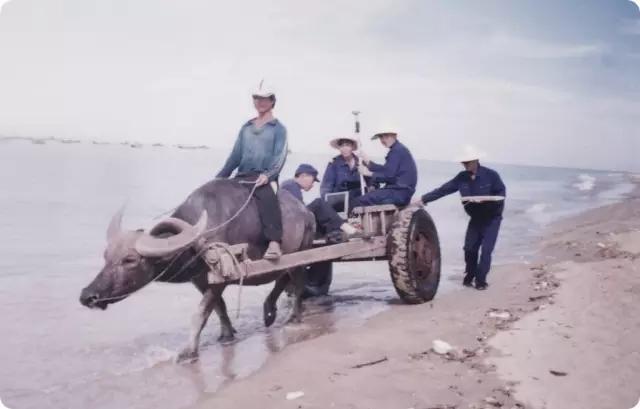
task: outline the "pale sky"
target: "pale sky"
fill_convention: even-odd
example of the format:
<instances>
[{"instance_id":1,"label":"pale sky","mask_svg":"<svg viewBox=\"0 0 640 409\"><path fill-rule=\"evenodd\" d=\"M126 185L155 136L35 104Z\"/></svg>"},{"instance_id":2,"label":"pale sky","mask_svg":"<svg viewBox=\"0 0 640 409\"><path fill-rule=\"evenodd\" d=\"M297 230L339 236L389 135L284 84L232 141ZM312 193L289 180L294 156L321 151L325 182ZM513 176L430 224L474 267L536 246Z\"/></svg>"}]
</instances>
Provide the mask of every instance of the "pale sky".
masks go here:
<instances>
[{"instance_id":1,"label":"pale sky","mask_svg":"<svg viewBox=\"0 0 640 409\"><path fill-rule=\"evenodd\" d=\"M451 160L466 142L488 152L491 161L512 163L640 171L640 8L630 0L463 0L455 1L405 0L249 1L221 2L206 0L27 0L0 1L0 135L53 136L92 140L206 144L228 152L242 123L252 115L251 89L264 77L277 88L277 115L288 128L291 148L297 152L333 153L326 143L330 138L352 133L352 109L362 110L363 133L368 136L380 124L390 122L399 128L400 136L418 158ZM384 153L372 142L364 142L372 154Z\"/></svg>"}]
</instances>

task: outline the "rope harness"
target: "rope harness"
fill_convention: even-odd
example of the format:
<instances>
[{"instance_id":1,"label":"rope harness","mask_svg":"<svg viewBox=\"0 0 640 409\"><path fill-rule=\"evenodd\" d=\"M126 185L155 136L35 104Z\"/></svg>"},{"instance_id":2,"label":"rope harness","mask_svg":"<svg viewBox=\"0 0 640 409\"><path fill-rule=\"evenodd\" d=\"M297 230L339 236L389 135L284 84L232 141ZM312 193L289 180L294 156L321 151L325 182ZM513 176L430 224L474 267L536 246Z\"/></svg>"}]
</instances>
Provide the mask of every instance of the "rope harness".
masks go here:
<instances>
[{"instance_id":1,"label":"rope harness","mask_svg":"<svg viewBox=\"0 0 640 409\"><path fill-rule=\"evenodd\" d=\"M226 243L220 242L210 242L205 245L206 253L203 258L204 262L209 266L210 270L220 270L224 278L239 277L236 315L236 319L238 319L240 315L242 291L244 280L246 276L246 271L243 273L240 262L231 248L231 246ZM231 275L231 269L235 274Z\"/></svg>"}]
</instances>

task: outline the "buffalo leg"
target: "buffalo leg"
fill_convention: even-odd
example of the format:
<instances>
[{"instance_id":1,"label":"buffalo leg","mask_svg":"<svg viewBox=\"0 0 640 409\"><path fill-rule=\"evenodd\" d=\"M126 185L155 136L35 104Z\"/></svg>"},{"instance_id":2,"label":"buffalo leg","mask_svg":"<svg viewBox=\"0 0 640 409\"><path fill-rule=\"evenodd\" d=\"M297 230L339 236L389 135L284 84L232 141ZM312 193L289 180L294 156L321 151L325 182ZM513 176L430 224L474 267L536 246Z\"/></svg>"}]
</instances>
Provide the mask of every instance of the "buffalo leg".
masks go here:
<instances>
[{"instance_id":1,"label":"buffalo leg","mask_svg":"<svg viewBox=\"0 0 640 409\"><path fill-rule=\"evenodd\" d=\"M204 281L197 278L193 280L195 287L204 295L199 305L198 310L192 317L190 338L187 346L177 357L178 362L197 358L198 354L201 333L212 311L215 310L220 320L221 326L221 334L218 341L228 341L233 340L235 331L228 316L226 309L226 305L222 297L225 286L210 286Z\"/></svg>"},{"instance_id":2,"label":"buffalo leg","mask_svg":"<svg viewBox=\"0 0 640 409\"><path fill-rule=\"evenodd\" d=\"M305 288L305 272L304 268L295 268L290 273L292 281L293 279L294 291L294 301L293 310L289 322L300 323L302 320L302 312L303 308L302 304L303 296Z\"/></svg>"},{"instance_id":3,"label":"buffalo leg","mask_svg":"<svg viewBox=\"0 0 640 409\"><path fill-rule=\"evenodd\" d=\"M218 294L214 308L219 318L221 327L221 332L218 338L219 342L225 343L233 341L235 337L234 335L236 331L233 327L227 312L226 304L222 296L222 292L224 291L225 286L215 286L220 288Z\"/></svg>"},{"instance_id":4,"label":"buffalo leg","mask_svg":"<svg viewBox=\"0 0 640 409\"><path fill-rule=\"evenodd\" d=\"M276 318L277 314L277 309L276 304L279 297L289 282L290 278L289 274L282 274L276 281L274 287L265 300L263 304L263 317L265 326L268 327L272 325Z\"/></svg>"},{"instance_id":5,"label":"buffalo leg","mask_svg":"<svg viewBox=\"0 0 640 409\"><path fill-rule=\"evenodd\" d=\"M193 315L191 323L191 330L189 342L186 348L178 355L177 360L180 361L197 359L201 333L207 321L217 302L216 298L220 298L220 291L216 292L213 288L208 288L203 292L203 297L198 308L198 312Z\"/></svg>"},{"instance_id":6,"label":"buffalo leg","mask_svg":"<svg viewBox=\"0 0 640 409\"><path fill-rule=\"evenodd\" d=\"M213 307L220 321L221 331L218 341L223 342L228 342L233 340L236 332L232 325L227 312L226 304L222 296L225 286L218 285L214 286L209 285L205 275L201 275L194 278L192 281L198 290L204 295L208 289L212 288L219 294ZM206 322L206 317L204 322L203 327Z\"/></svg>"}]
</instances>

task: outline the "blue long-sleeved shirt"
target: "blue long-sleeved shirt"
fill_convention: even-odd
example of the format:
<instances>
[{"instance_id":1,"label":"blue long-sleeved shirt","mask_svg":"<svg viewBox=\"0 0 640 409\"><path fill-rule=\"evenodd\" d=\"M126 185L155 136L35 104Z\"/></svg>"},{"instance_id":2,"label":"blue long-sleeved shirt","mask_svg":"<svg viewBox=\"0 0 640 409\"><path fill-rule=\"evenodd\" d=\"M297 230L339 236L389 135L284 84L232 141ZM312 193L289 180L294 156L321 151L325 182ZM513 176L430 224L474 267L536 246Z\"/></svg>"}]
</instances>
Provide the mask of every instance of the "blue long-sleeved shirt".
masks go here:
<instances>
[{"instance_id":1,"label":"blue long-sleeved shirt","mask_svg":"<svg viewBox=\"0 0 640 409\"><path fill-rule=\"evenodd\" d=\"M373 183L385 183L384 188L401 189L409 189L412 195L415 191L417 180L417 169L416 164L409 150L397 140L391 147L385 159L385 165L380 165L370 161L367 166L373 173L372 179Z\"/></svg>"},{"instance_id":2,"label":"blue long-sleeved shirt","mask_svg":"<svg viewBox=\"0 0 640 409\"><path fill-rule=\"evenodd\" d=\"M427 203L458 191L462 197L473 196L483 196L487 195L506 196L506 188L498 173L494 170L483 166L479 166L474 180L471 177L471 173L467 171L462 171L452 179L441 186L422 196L422 202ZM500 217L504 209L504 201L497 202L469 203L464 204L465 211L474 219L486 219L494 217Z\"/></svg>"},{"instance_id":3,"label":"blue long-sleeved shirt","mask_svg":"<svg viewBox=\"0 0 640 409\"><path fill-rule=\"evenodd\" d=\"M289 191L291 194L303 203L304 203L302 189L298 183L293 179L288 179L280 184L279 188L282 189Z\"/></svg>"},{"instance_id":4,"label":"blue long-sleeved shirt","mask_svg":"<svg viewBox=\"0 0 640 409\"><path fill-rule=\"evenodd\" d=\"M237 176L252 174L265 174L271 182L277 180L287 157L287 134L286 129L276 118L264 124L261 129L256 129L252 120L244 124L240 130L232 151L224 166L218 173L216 177L228 178L237 168Z\"/></svg>"},{"instance_id":5,"label":"blue long-sleeved shirt","mask_svg":"<svg viewBox=\"0 0 640 409\"><path fill-rule=\"evenodd\" d=\"M346 191L350 191L350 197L354 198L360 195L361 191L361 184L360 175L358 169L359 158L354 154L355 164L353 168L350 168L346 160L339 154L328 164L323 176L320 188L320 194L323 199L327 193L333 193ZM368 185L369 178L365 178L365 183Z\"/></svg>"}]
</instances>

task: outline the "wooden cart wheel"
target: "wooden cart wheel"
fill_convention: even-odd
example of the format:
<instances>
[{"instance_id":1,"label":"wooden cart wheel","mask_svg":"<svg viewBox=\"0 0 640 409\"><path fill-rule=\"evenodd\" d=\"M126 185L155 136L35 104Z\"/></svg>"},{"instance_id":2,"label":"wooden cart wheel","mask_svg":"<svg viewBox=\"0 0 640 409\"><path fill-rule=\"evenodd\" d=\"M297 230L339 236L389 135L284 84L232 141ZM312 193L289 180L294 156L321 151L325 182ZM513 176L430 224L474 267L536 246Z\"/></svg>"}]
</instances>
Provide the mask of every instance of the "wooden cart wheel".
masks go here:
<instances>
[{"instance_id":1,"label":"wooden cart wheel","mask_svg":"<svg viewBox=\"0 0 640 409\"><path fill-rule=\"evenodd\" d=\"M400 212L392 226L387 239L387 252L391 277L394 286L398 294L403 301L410 304L424 303L433 299L437 291L440 279L441 259L439 239L435 225L429 214L422 208L410 207Z\"/></svg>"}]
</instances>

